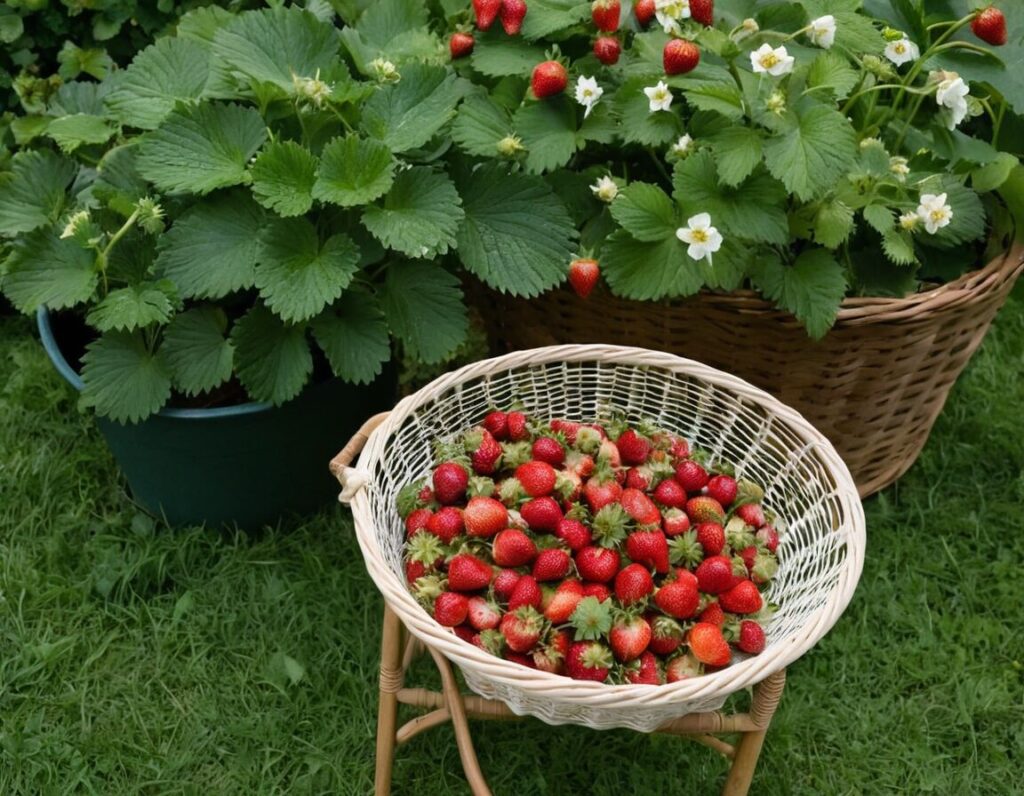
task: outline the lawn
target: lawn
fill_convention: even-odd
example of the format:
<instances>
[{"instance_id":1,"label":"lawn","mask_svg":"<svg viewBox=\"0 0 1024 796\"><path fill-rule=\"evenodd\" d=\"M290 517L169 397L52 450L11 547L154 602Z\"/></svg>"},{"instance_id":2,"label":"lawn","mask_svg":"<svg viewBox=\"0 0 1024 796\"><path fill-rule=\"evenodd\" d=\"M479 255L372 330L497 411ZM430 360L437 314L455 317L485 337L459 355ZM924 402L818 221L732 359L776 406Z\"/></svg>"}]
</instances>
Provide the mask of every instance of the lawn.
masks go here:
<instances>
[{"instance_id":1,"label":"lawn","mask_svg":"<svg viewBox=\"0 0 1024 796\"><path fill-rule=\"evenodd\" d=\"M253 536L199 529L171 533L135 510L91 419L76 410L75 397L51 370L26 321L4 320L0 324L0 789L1 794L367 794L372 786L376 662L381 599L365 574L347 512L339 507ZM1024 591L1019 581L1024 553L1024 297L1019 289L955 391L920 461L898 485L868 501L868 559L857 596L830 636L791 669L788 688L768 738L752 792L766 794L1008 794L1016 789L1024 746ZM674 739L525 723L476 726L481 763L496 794L715 794L727 765L709 749ZM467 794L449 726L426 733L398 752L395 794Z\"/></svg>"}]
</instances>

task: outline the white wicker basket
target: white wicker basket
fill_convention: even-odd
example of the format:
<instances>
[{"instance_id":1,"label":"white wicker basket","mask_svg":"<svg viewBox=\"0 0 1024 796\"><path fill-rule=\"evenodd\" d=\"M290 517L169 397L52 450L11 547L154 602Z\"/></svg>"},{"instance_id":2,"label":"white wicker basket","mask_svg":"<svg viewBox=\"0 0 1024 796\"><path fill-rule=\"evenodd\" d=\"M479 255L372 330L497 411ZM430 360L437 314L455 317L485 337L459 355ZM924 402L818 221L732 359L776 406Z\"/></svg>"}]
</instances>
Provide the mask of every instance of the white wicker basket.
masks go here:
<instances>
[{"instance_id":1,"label":"white wicker basket","mask_svg":"<svg viewBox=\"0 0 1024 796\"><path fill-rule=\"evenodd\" d=\"M864 515L852 476L829 442L797 413L748 383L690 360L642 349L595 345L570 345L523 351L473 364L440 378L400 403L370 436L356 468L343 471L344 499L351 501L357 535L370 575L394 612L415 636L459 666L471 691L506 703L517 715L531 715L551 724L573 723L599 729L623 726L647 732L681 715L718 709L730 693L757 683L802 656L833 626L853 595L862 568L865 545ZM779 514L787 529L779 546L780 569L766 596L782 607L767 626L767 647L760 655L741 659L723 670L669 685L607 685L539 672L489 655L437 624L407 591L402 562L404 528L394 503L400 487L431 472L432 439L448 436L480 422L489 410L519 401L531 415L587 420L609 405L624 411L631 420L650 418L736 465L737 473L766 487L764 505Z\"/></svg>"}]
</instances>

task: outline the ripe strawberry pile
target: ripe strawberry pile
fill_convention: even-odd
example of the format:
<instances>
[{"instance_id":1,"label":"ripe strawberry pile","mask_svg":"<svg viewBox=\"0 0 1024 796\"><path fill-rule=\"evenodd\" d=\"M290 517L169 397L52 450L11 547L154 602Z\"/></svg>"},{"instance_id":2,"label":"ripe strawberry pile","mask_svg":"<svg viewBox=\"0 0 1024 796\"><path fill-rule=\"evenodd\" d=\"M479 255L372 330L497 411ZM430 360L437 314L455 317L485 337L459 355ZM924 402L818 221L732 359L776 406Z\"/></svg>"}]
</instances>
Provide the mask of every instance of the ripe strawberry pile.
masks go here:
<instances>
[{"instance_id":1,"label":"ripe strawberry pile","mask_svg":"<svg viewBox=\"0 0 1024 796\"><path fill-rule=\"evenodd\" d=\"M398 496L398 508L406 526L405 567L410 590L439 623L480 648L523 665L584 680L652 684L676 681L730 664L735 649L756 655L766 645L762 623L770 613L760 591L776 572L779 536L760 504L764 492L755 484L735 479L726 465L715 464L681 437L644 423L632 428L619 418L588 425L557 419L544 424L517 411L495 412L454 441L437 444L433 478L407 485Z\"/></svg>"}]
</instances>

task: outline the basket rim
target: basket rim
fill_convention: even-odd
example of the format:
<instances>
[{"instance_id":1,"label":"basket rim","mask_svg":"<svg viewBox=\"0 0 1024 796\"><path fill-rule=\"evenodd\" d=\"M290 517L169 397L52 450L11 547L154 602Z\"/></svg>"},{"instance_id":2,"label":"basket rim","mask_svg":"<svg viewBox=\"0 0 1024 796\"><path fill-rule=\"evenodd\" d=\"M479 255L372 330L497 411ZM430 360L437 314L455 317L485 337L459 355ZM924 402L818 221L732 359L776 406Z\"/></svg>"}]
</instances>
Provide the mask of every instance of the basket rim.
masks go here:
<instances>
[{"instance_id":1,"label":"basket rim","mask_svg":"<svg viewBox=\"0 0 1024 796\"><path fill-rule=\"evenodd\" d=\"M419 408L464 382L502 371L551 363L596 361L615 364L652 367L694 377L765 407L806 445L815 449L836 484L835 493L845 519L833 532L842 534L847 553L828 601L808 616L799 629L780 639L757 656L748 657L721 670L671 684L656 685L610 684L579 680L531 669L492 655L455 636L450 630L441 626L420 605L386 563L374 530L374 521L370 509L369 488L360 490L351 501L357 538L367 569L388 605L415 636L459 665L495 682L557 702L570 702L595 708L628 705L657 707L729 694L756 683L791 664L819 641L838 619L852 599L863 568L866 540L864 512L852 475L830 442L797 412L764 391L732 375L676 355L633 347L590 344L555 346L519 351L473 363L440 377L398 403L383 422L370 434L356 469L368 478L364 462L381 458L386 440Z\"/></svg>"}]
</instances>

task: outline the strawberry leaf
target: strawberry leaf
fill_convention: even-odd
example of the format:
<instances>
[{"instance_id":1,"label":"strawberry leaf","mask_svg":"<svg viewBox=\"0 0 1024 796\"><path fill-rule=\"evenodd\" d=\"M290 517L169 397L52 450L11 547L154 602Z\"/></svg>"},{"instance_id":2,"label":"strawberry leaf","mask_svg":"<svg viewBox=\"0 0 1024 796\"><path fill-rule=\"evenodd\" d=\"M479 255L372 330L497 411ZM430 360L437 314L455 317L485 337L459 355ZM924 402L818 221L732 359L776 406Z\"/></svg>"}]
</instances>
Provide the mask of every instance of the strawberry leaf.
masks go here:
<instances>
[{"instance_id":1,"label":"strawberry leaf","mask_svg":"<svg viewBox=\"0 0 1024 796\"><path fill-rule=\"evenodd\" d=\"M287 217L301 215L309 211L313 202L312 192L316 179L316 173L319 162L315 156L297 143L290 141L276 141L268 144L261 152L251 168L253 194L260 204L282 216Z\"/></svg>"},{"instance_id":2,"label":"strawberry leaf","mask_svg":"<svg viewBox=\"0 0 1024 796\"><path fill-rule=\"evenodd\" d=\"M678 214L675 206L670 197L660 187L642 182L633 182L621 191L611 206L611 212L618 224L637 240L648 242L655 242L674 237L679 224Z\"/></svg>"},{"instance_id":3,"label":"strawberry leaf","mask_svg":"<svg viewBox=\"0 0 1024 796\"><path fill-rule=\"evenodd\" d=\"M821 339L833 324L845 294L847 285L845 273L830 251L821 248L807 250L790 266L785 265L775 256L765 256L756 261L751 270L751 279L763 295L776 303L778 307L791 313L804 324L812 338Z\"/></svg>"},{"instance_id":4,"label":"strawberry leaf","mask_svg":"<svg viewBox=\"0 0 1024 796\"><path fill-rule=\"evenodd\" d=\"M791 112L786 115L784 124L779 133L766 141L764 145L765 158L769 171L786 185L788 190L802 200L810 200L834 185L837 181L856 160L857 152L853 127L845 117L837 111L823 106L812 106L797 113Z\"/></svg>"},{"instance_id":5,"label":"strawberry leaf","mask_svg":"<svg viewBox=\"0 0 1024 796\"><path fill-rule=\"evenodd\" d=\"M886 256L895 264L904 266L913 264L918 261L914 247L913 239L910 233L896 228L890 228L882 234L882 246Z\"/></svg>"},{"instance_id":6,"label":"strawberry leaf","mask_svg":"<svg viewBox=\"0 0 1024 796\"><path fill-rule=\"evenodd\" d=\"M613 293L621 297L642 300L654 300L695 294L703 287L704 281L702 270L686 253L687 247L674 236L655 242L639 241L624 230L618 230L607 239L602 250L602 271Z\"/></svg>"},{"instance_id":7,"label":"strawberry leaf","mask_svg":"<svg viewBox=\"0 0 1024 796\"><path fill-rule=\"evenodd\" d=\"M878 232L883 235L893 228L894 224L894 219L892 211L888 208L882 205L869 205L863 209L863 215L864 219L868 225Z\"/></svg>"},{"instance_id":8,"label":"strawberry leaf","mask_svg":"<svg viewBox=\"0 0 1024 796\"><path fill-rule=\"evenodd\" d=\"M240 382L254 399L279 405L293 398L301 392L313 370L313 361L303 326L286 324L267 308L257 305L236 323L230 336L235 348L235 367Z\"/></svg>"},{"instance_id":9,"label":"strawberry leaf","mask_svg":"<svg viewBox=\"0 0 1024 796\"><path fill-rule=\"evenodd\" d=\"M838 199L824 202L819 207L815 217L814 226L814 240L824 246L832 249L836 248L849 238L854 229L854 210Z\"/></svg>"},{"instance_id":10,"label":"strawberry leaf","mask_svg":"<svg viewBox=\"0 0 1024 796\"><path fill-rule=\"evenodd\" d=\"M46 133L60 148L64 153L70 153L83 144L102 144L109 140L115 133L115 129L106 120L94 115L77 113L52 120L47 126Z\"/></svg>"},{"instance_id":11,"label":"strawberry leaf","mask_svg":"<svg viewBox=\"0 0 1024 796\"><path fill-rule=\"evenodd\" d=\"M102 332L119 330L130 331L156 324L166 323L172 316L176 299L176 292L172 283L168 279L157 283L149 282L113 290L102 299L89 313L86 320L92 326Z\"/></svg>"},{"instance_id":12,"label":"strawberry leaf","mask_svg":"<svg viewBox=\"0 0 1024 796\"><path fill-rule=\"evenodd\" d=\"M591 4L585 0L530 0L528 13L523 21L521 33L524 38L532 41L566 29L589 18Z\"/></svg>"},{"instance_id":13,"label":"strawberry leaf","mask_svg":"<svg viewBox=\"0 0 1024 796\"><path fill-rule=\"evenodd\" d=\"M225 336L227 321L224 311L218 307L204 305L176 315L165 330L161 353L171 372L172 380L176 388L187 395L192 396L214 389L229 379L232 373L234 352L232 344Z\"/></svg>"},{"instance_id":14,"label":"strawberry leaf","mask_svg":"<svg viewBox=\"0 0 1024 796\"><path fill-rule=\"evenodd\" d=\"M461 105L451 127L451 136L464 152L471 155L494 158L498 156L498 142L511 135L513 130L510 115L506 110L495 103L487 95L477 94L467 98Z\"/></svg>"},{"instance_id":15,"label":"strawberry leaf","mask_svg":"<svg viewBox=\"0 0 1024 796\"><path fill-rule=\"evenodd\" d=\"M748 127L730 126L715 134L708 139L715 157L718 175L721 182L728 186L737 186L750 176L763 159L762 139L757 131Z\"/></svg>"},{"instance_id":16,"label":"strawberry leaf","mask_svg":"<svg viewBox=\"0 0 1024 796\"><path fill-rule=\"evenodd\" d=\"M82 395L82 405L94 407L98 415L120 422L137 422L157 412L171 396L171 378L166 364L160 356L150 350L140 332L118 332L106 333L88 345L82 360L82 377L84 384Z\"/></svg>"},{"instance_id":17,"label":"strawberry leaf","mask_svg":"<svg viewBox=\"0 0 1024 796\"><path fill-rule=\"evenodd\" d=\"M313 187L313 198L347 207L357 206L377 199L389 190L394 180L395 161L387 146L382 142L350 134L343 137L335 138L323 151L317 180Z\"/></svg>"},{"instance_id":18,"label":"strawberry leaf","mask_svg":"<svg viewBox=\"0 0 1024 796\"><path fill-rule=\"evenodd\" d=\"M813 89L816 97L826 96L822 90L826 91L838 100L845 99L856 85L859 78L859 73L851 67L849 61L837 53L829 51L821 53L811 64L807 76L807 83L808 89Z\"/></svg>"},{"instance_id":19,"label":"strawberry leaf","mask_svg":"<svg viewBox=\"0 0 1024 796\"><path fill-rule=\"evenodd\" d=\"M64 208L66 199L65 191L76 174L77 168L72 162L50 151L21 151L12 158L9 171L0 174L0 235L11 236L34 230L57 220Z\"/></svg>"},{"instance_id":20,"label":"strawberry leaf","mask_svg":"<svg viewBox=\"0 0 1024 796\"><path fill-rule=\"evenodd\" d=\"M22 312L32 312L44 304L52 309L64 309L87 301L92 297L97 285L97 275L94 252L83 248L71 240L62 240L52 229L42 229L22 237L16 241L5 264L6 272L3 278L4 295Z\"/></svg>"},{"instance_id":21,"label":"strawberry leaf","mask_svg":"<svg viewBox=\"0 0 1024 796\"><path fill-rule=\"evenodd\" d=\"M521 37L512 38L506 37L494 37L480 43L475 49L471 57L472 68L489 77L522 76L529 75L534 67L545 60L545 47L528 43Z\"/></svg>"},{"instance_id":22,"label":"strawberry leaf","mask_svg":"<svg viewBox=\"0 0 1024 796\"><path fill-rule=\"evenodd\" d=\"M614 109L618 117L625 121L621 128L624 141L648 146L660 146L672 141L682 133L682 123L675 110L651 112L648 98L642 89L655 85L661 78L657 76L641 76L628 79L616 93L614 100Z\"/></svg>"},{"instance_id":23,"label":"strawberry leaf","mask_svg":"<svg viewBox=\"0 0 1024 796\"><path fill-rule=\"evenodd\" d=\"M577 150L576 112L566 96L558 96L543 101L524 104L514 116L514 127L521 136L527 150L526 167L529 172L539 174L559 168L567 164Z\"/></svg>"},{"instance_id":24,"label":"strawberry leaf","mask_svg":"<svg viewBox=\"0 0 1024 796\"><path fill-rule=\"evenodd\" d=\"M362 224L384 245L413 258L446 253L455 243L455 235L464 217L460 198L451 180L444 174L427 167L414 167L399 173L390 191L384 198L382 206L372 205L363 210Z\"/></svg>"},{"instance_id":25,"label":"strawberry leaf","mask_svg":"<svg viewBox=\"0 0 1024 796\"><path fill-rule=\"evenodd\" d=\"M383 364L389 360L391 354L390 339L385 318L374 295L358 290L350 290L311 323L314 338L327 357L333 372L338 376L352 383L368 384L381 373Z\"/></svg>"},{"instance_id":26,"label":"strawberry leaf","mask_svg":"<svg viewBox=\"0 0 1024 796\"><path fill-rule=\"evenodd\" d=\"M426 364L430 364L442 361L464 342L468 331L468 320L459 280L436 264L424 262L396 262L389 267L381 295L381 305L392 333L402 341L409 355Z\"/></svg>"}]
</instances>

